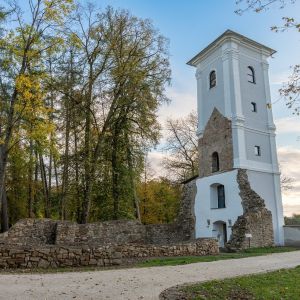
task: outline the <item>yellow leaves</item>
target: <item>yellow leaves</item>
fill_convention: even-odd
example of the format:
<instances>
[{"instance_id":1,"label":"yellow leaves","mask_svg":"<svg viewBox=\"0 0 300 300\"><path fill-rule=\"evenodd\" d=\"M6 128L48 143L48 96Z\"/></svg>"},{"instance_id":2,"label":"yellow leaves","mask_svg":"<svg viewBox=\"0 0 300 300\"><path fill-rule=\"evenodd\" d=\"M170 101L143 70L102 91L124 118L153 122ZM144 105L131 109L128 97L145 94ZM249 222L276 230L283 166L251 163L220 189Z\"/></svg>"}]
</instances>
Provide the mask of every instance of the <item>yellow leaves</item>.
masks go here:
<instances>
[{"instance_id":1,"label":"yellow leaves","mask_svg":"<svg viewBox=\"0 0 300 300\"><path fill-rule=\"evenodd\" d=\"M28 138L32 138L31 139L39 142L39 146L40 145L44 148L49 147L50 143L49 136L52 131L53 133L55 129L55 125L48 120L37 120L33 125L30 132L28 132Z\"/></svg>"},{"instance_id":2,"label":"yellow leaves","mask_svg":"<svg viewBox=\"0 0 300 300\"><path fill-rule=\"evenodd\" d=\"M48 21L53 21L61 25L64 18L63 17L71 12L74 8L74 1L72 0L44 0L43 3L45 7L45 19Z\"/></svg>"},{"instance_id":3,"label":"yellow leaves","mask_svg":"<svg viewBox=\"0 0 300 300\"><path fill-rule=\"evenodd\" d=\"M40 105L43 97L43 94L41 90L41 85L38 76L34 75L21 74L16 78L16 82L15 82L18 95L19 104L23 107L29 109L33 109Z\"/></svg>"},{"instance_id":4,"label":"yellow leaves","mask_svg":"<svg viewBox=\"0 0 300 300\"><path fill-rule=\"evenodd\" d=\"M82 45L82 41L80 39L76 34L72 33L70 36L70 42L74 47L79 49Z\"/></svg>"},{"instance_id":5,"label":"yellow leaves","mask_svg":"<svg viewBox=\"0 0 300 300\"><path fill-rule=\"evenodd\" d=\"M50 145L49 135L55 131L55 126L50 117L52 110L45 105L45 94L42 89L41 77L35 75L21 74L16 79L16 89L18 93L17 101L15 105L15 109L16 113L19 117L20 121L19 131L21 135L27 139L32 139L39 142L42 147L46 147Z\"/></svg>"}]
</instances>

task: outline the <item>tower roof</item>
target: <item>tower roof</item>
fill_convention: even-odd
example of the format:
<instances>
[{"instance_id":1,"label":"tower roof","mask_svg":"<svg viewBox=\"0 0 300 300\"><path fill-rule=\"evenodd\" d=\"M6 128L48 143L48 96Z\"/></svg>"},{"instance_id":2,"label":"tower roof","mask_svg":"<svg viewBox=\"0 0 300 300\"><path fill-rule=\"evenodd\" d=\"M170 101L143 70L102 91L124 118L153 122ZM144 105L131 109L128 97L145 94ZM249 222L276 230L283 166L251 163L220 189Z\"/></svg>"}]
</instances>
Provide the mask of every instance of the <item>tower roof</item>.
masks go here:
<instances>
[{"instance_id":1,"label":"tower roof","mask_svg":"<svg viewBox=\"0 0 300 300\"><path fill-rule=\"evenodd\" d=\"M213 50L217 47L223 43L228 40L235 40L241 43L266 52L266 54L270 56L277 52L271 48L268 47L255 41L244 36L231 30L226 30L225 32L201 51L189 61L187 63L188 65L195 66L204 58L206 54Z\"/></svg>"}]
</instances>

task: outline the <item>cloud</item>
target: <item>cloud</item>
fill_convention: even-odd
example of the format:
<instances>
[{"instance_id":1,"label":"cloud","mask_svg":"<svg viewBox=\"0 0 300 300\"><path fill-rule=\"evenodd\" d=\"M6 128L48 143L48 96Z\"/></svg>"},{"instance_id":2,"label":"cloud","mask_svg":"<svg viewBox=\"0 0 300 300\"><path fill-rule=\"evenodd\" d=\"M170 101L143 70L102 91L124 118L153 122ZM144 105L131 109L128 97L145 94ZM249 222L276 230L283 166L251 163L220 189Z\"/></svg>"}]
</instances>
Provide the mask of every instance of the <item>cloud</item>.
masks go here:
<instances>
[{"instance_id":1,"label":"cloud","mask_svg":"<svg viewBox=\"0 0 300 300\"><path fill-rule=\"evenodd\" d=\"M163 153L162 152L153 150L154 151L149 152L148 154L147 161L149 162L151 171L149 172L153 173L150 175L154 177L167 176L167 172L166 171L161 164L164 158L167 157L167 154Z\"/></svg>"},{"instance_id":2,"label":"cloud","mask_svg":"<svg viewBox=\"0 0 300 300\"><path fill-rule=\"evenodd\" d=\"M294 178L295 182L295 185L299 183L300 183L300 149L290 146L286 146L282 147L278 147L278 157L279 161L282 171L286 176Z\"/></svg>"},{"instance_id":3,"label":"cloud","mask_svg":"<svg viewBox=\"0 0 300 300\"><path fill-rule=\"evenodd\" d=\"M181 118L189 114L192 110L196 110L197 104L197 96L195 91L195 93L186 91L183 92L178 90L174 88L169 88L167 91L167 95L170 100L171 100L171 104L167 105L163 105L160 109L158 114L159 116L159 121L160 121L163 126L167 118Z\"/></svg>"},{"instance_id":4,"label":"cloud","mask_svg":"<svg viewBox=\"0 0 300 300\"><path fill-rule=\"evenodd\" d=\"M300 149L290 146L283 147L278 147L278 159L282 170L282 174L293 179L292 186L292 190L284 191L282 195L284 212L284 215L290 216L294 213L300 213Z\"/></svg>"},{"instance_id":5,"label":"cloud","mask_svg":"<svg viewBox=\"0 0 300 300\"><path fill-rule=\"evenodd\" d=\"M289 217L293 215L294 214L300 214L300 204L292 205L286 204L283 206L284 216L288 216Z\"/></svg>"},{"instance_id":6,"label":"cloud","mask_svg":"<svg viewBox=\"0 0 300 300\"><path fill-rule=\"evenodd\" d=\"M277 132L279 134L294 133L298 133L300 136L300 120L299 116L296 116L292 117L288 117L280 118L276 120L275 121Z\"/></svg>"},{"instance_id":7,"label":"cloud","mask_svg":"<svg viewBox=\"0 0 300 300\"><path fill-rule=\"evenodd\" d=\"M293 70L289 69L282 72L275 74L270 73L270 84L273 85L281 85L286 82L288 81L290 74L291 76L292 71Z\"/></svg>"}]
</instances>

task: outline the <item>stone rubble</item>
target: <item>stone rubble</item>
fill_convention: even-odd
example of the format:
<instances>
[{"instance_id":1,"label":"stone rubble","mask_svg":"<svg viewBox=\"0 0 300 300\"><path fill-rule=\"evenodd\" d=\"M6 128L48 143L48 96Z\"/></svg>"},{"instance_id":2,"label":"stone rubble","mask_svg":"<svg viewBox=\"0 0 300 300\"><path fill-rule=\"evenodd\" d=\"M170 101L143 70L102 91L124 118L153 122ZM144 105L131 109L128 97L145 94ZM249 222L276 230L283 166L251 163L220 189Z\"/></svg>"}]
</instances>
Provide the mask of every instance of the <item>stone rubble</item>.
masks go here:
<instances>
[{"instance_id":1,"label":"stone rubble","mask_svg":"<svg viewBox=\"0 0 300 300\"><path fill-rule=\"evenodd\" d=\"M239 168L237 176L237 181L239 185L241 199L244 212L243 215L239 216L232 228L232 234L230 239L226 245L227 249L235 250L244 249L249 247L263 247L274 246L274 238L272 218L272 212L265 207L264 201L251 187L248 178L246 170L240 169ZM252 238L250 240L246 237L246 233L252 234Z\"/></svg>"}]
</instances>

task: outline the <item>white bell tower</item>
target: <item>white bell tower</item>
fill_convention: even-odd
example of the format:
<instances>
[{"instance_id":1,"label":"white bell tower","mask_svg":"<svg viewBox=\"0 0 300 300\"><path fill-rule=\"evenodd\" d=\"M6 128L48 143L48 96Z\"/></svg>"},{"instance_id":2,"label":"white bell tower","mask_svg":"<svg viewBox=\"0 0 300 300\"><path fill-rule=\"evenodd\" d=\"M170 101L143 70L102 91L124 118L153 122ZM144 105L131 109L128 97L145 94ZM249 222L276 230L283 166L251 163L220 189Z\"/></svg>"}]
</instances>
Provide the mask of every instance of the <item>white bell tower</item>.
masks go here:
<instances>
[{"instance_id":1,"label":"white bell tower","mask_svg":"<svg viewBox=\"0 0 300 300\"><path fill-rule=\"evenodd\" d=\"M230 240L232 233L231 229L239 217L245 213L245 205L240 195L241 191L241 183L237 181L237 174L239 169L246 170L248 180L253 191L263 199L265 206L272 214L272 219L275 244L283 245L283 217L280 184L280 180L275 139L275 126L273 121L268 73L268 58L274 54L274 50L232 31L228 30L188 62L189 65L196 67L197 89L198 119L199 154L200 158L199 175L197 182L197 194L195 204L196 226L196 237L215 236L219 238L221 247Z\"/></svg>"}]
</instances>

